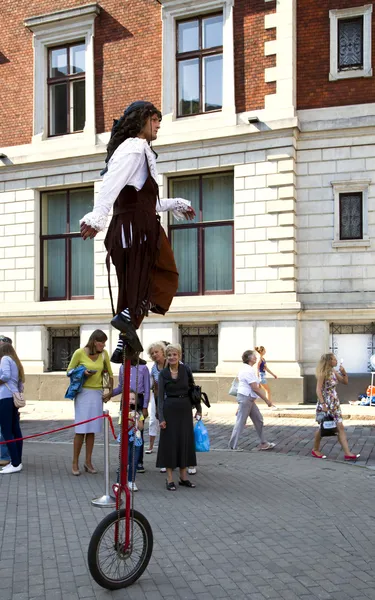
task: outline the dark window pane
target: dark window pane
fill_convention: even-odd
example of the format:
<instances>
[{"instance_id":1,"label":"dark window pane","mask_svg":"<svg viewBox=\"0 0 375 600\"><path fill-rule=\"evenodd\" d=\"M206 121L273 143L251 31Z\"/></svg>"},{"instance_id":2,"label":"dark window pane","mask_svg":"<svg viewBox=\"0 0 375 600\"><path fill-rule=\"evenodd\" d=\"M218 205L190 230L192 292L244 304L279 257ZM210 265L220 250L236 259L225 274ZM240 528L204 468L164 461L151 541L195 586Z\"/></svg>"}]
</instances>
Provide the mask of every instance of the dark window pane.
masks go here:
<instances>
[{"instance_id":1,"label":"dark window pane","mask_svg":"<svg viewBox=\"0 0 375 600\"><path fill-rule=\"evenodd\" d=\"M172 231L172 245L176 263L179 274L179 283L178 292L183 293L198 293L198 252L197 229L181 229Z\"/></svg>"},{"instance_id":2,"label":"dark window pane","mask_svg":"<svg viewBox=\"0 0 375 600\"><path fill-rule=\"evenodd\" d=\"M67 89L67 83L61 83L50 86L50 135L59 135L68 133L68 112Z\"/></svg>"},{"instance_id":3,"label":"dark window pane","mask_svg":"<svg viewBox=\"0 0 375 600\"><path fill-rule=\"evenodd\" d=\"M339 70L356 67L363 67L363 17L359 17L352 19L340 19L338 22L338 36L339 52L338 63Z\"/></svg>"},{"instance_id":4,"label":"dark window pane","mask_svg":"<svg viewBox=\"0 0 375 600\"><path fill-rule=\"evenodd\" d=\"M55 371L66 371L73 354L80 346L80 336L72 337L74 336L66 337L55 337L51 336L50 340L51 352L51 359L50 370Z\"/></svg>"},{"instance_id":5,"label":"dark window pane","mask_svg":"<svg viewBox=\"0 0 375 600\"><path fill-rule=\"evenodd\" d=\"M42 235L52 235L63 234L67 232L67 194L63 191L57 191L55 192L43 193L42 198L41 211L42 209Z\"/></svg>"},{"instance_id":6,"label":"dark window pane","mask_svg":"<svg viewBox=\"0 0 375 600\"><path fill-rule=\"evenodd\" d=\"M44 255L43 284L43 296L49 299L66 297L65 279L66 273L66 259L65 240L61 239L56 240L50 240L44 241Z\"/></svg>"},{"instance_id":7,"label":"dark window pane","mask_svg":"<svg viewBox=\"0 0 375 600\"><path fill-rule=\"evenodd\" d=\"M172 197L177 198L182 198L190 201L192 206L196 212L196 216L193 221L178 221L171 212L172 224L185 225L199 221L199 199L200 181L198 177L189 177L187 178L180 178L172 181L172 185L171 189L172 193Z\"/></svg>"},{"instance_id":8,"label":"dark window pane","mask_svg":"<svg viewBox=\"0 0 375 600\"><path fill-rule=\"evenodd\" d=\"M205 291L227 291L232 290L232 279L233 261L232 257L233 247L233 243L232 226L228 226L206 227L204 233L205 277L204 285Z\"/></svg>"},{"instance_id":9,"label":"dark window pane","mask_svg":"<svg viewBox=\"0 0 375 600\"><path fill-rule=\"evenodd\" d=\"M72 83L73 91L73 131L79 131L84 129L85 123L85 80L81 81L77 81Z\"/></svg>"},{"instance_id":10,"label":"dark window pane","mask_svg":"<svg viewBox=\"0 0 375 600\"><path fill-rule=\"evenodd\" d=\"M181 326L180 328L182 347L182 360L191 367L193 372L215 372L218 362L218 329L216 325L213 326Z\"/></svg>"},{"instance_id":11,"label":"dark window pane","mask_svg":"<svg viewBox=\"0 0 375 600\"><path fill-rule=\"evenodd\" d=\"M340 194L340 240L359 239L363 239L362 199L362 193L349 193L345 194Z\"/></svg>"},{"instance_id":12,"label":"dark window pane","mask_svg":"<svg viewBox=\"0 0 375 600\"><path fill-rule=\"evenodd\" d=\"M203 19L202 42L203 48L210 48L224 45L223 44L223 15L218 15Z\"/></svg>"},{"instance_id":13,"label":"dark window pane","mask_svg":"<svg viewBox=\"0 0 375 600\"><path fill-rule=\"evenodd\" d=\"M85 72L85 44L80 44L75 46L70 47L70 73L73 74L81 73Z\"/></svg>"},{"instance_id":14,"label":"dark window pane","mask_svg":"<svg viewBox=\"0 0 375 600\"><path fill-rule=\"evenodd\" d=\"M223 73L223 65L222 54L204 58L203 69L204 67L204 111L206 112L214 110L218 110L222 108Z\"/></svg>"},{"instance_id":15,"label":"dark window pane","mask_svg":"<svg viewBox=\"0 0 375 600\"><path fill-rule=\"evenodd\" d=\"M90 296L94 295L94 240L84 240L81 238L73 238L71 241L71 296Z\"/></svg>"},{"instance_id":16,"label":"dark window pane","mask_svg":"<svg viewBox=\"0 0 375 600\"><path fill-rule=\"evenodd\" d=\"M70 192L70 217L69 230L71 233L80 231L80 225L79 221L87 213L92 211L94 202L93 195L93 189L78 189Z\"/></svg>"},{"instance_id":17,"label":"dark window pane","mask_svg":"<svg viewBox=\"0 0 375 600\"><path fill-rule=\"evenodd\" d=\"M200 112L199 100L199 58L190 60L182 61L178 62L178 77L179 81L178 90L178 100L179 114L180 116L187 115L196 114Z\"/></svg>"},{"instance_id":18,"label":"dark window pane","mask_svg":"<svg viewBox=\"0 0 375 600\"><path fill-rule=\"evenodd\" d=\"M198 19L193 21L184 22L178 24L178 51L179 53L197 50L199 49L199 23Z\"/></svg>"},{"instance_id":19,"label":"dark window pane","mask_svg":"<svg viewBox=\"0 0 375 600\"><path fill-rule=\"evenodd\" d=\"M50 77L59 77L68 75L67 54L67 48L61 48L57 49L50 49Z\"/></svg>"},{"instance_id":20,"label":"dark window pane","mask_svg":"<svg viewBox=\"0 0 375 600\"><path fill-rule=\"evenodd\" d=\"M214 175L204 176L202 181L203 203L203 221L211 221L228 220L233 219L234 206L233 175L228 174L226 175Z\"/></svg>"}]
</instances>

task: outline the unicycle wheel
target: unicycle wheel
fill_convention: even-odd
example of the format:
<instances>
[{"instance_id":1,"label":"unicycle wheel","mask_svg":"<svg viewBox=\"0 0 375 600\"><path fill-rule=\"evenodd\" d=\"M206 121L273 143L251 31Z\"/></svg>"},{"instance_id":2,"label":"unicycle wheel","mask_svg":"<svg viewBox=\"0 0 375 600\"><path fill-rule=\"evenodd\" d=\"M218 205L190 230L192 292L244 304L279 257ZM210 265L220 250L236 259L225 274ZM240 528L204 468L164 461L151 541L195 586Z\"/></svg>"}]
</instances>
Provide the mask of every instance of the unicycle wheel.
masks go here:
<instances>
[{"instance_id":1,"label":"unicycle wheel","mask_svg":"<svg viewBox=\"0 0 375 600\"><path fill-rule=\"evenodd\" d=\"M117 511L113 511L102 520L95 530L91 538L88 550L88 563L90 572L94 580L102 587L111 590L123 588L133 584L142 574L146 569L152 554L153 542L153 535L151 527L144 515L135 510L131 512L131 516L134 520L130 550L122 550L125 540L125 509L121 509L119 522ZM115 528L118 522L118 542L116 548L115 539Z\"/></svg>"}]
</instances>

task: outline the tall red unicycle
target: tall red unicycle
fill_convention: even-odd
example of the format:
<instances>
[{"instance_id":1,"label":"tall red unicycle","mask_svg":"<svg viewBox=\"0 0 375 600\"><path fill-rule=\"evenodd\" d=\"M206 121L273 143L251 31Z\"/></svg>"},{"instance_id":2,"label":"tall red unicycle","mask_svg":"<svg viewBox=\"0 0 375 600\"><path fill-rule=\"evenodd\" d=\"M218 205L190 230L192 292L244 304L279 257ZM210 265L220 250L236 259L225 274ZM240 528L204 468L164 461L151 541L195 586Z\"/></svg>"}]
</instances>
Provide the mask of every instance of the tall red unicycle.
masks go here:
<instances>
[{"instance_id":1,"label":"tall red unicycle","mask_svg":"<svg viewBox=\"0 0 375 600\"><path fill-rule=\"evenodd\" d=\"M151 527L145 516L134 508L134 491L129 490L128 485L127 467L128 463L128 444L130 373L131 363L126 356L131 351L124 336L124 343L123 363L124 367L124 382L121 405L121 438L119 450L119 483L113 486L116 499L116 509L105 517L99 524L92 535L88 550L88 563L90 572L95 581L104 588L111 590L119 589L132 585L143 573L147 567L152 554L153 544L153 535ZM133 462L133 474L135 473L134 454L134 444L133 453L130 458ZM125 508L120 508L123 499Z\"/></svg>"}]
</instances>

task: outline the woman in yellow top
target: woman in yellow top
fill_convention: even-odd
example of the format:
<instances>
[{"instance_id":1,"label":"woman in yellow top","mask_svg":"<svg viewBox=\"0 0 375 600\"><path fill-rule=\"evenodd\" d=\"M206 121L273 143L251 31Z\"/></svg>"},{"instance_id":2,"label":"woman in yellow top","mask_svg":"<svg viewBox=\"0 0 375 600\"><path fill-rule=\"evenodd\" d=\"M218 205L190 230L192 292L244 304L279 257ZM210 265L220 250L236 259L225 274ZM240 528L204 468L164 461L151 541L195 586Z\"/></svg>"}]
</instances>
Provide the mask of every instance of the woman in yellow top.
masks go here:
<instances>
[{"instance_id":1,"label":"woman in yellow top","mask_svg":"<svg viewBox=\"0 0 375 600\"><path fill-rule=\"evenodd\" d=\"M68 367L68 371L82 365L86 367L85 373L87 377L81 391L75 398L75 422L81 422L102 415L103 411L103 375L106 370L109 375L109 391L107 399L111 397L113 386L113 375L108 354L104 349L107 338L106 334L100 330L95 330L91 335L86 346L75 351ZM86 435L86 459L84 465L84 470L95 475L97 471L92 464L92 455L95 437L95 433L101 432L103 420L99 419L86 424L76 426L75 432L73 452L72 475L80 476L79 463L79 458L83 443Z\"/></svg>"}]
</instances>

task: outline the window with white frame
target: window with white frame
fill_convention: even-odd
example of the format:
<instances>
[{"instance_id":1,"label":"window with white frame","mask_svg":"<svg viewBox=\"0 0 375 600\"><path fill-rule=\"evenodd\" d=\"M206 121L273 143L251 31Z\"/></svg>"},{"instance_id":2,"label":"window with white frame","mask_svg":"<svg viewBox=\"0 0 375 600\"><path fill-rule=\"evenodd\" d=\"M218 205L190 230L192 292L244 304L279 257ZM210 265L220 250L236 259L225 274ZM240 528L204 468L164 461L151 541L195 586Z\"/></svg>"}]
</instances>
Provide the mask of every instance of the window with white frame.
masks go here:
<instances>
[{"instance_id":1,"label":"window with white frame","mask_svg":"<svg viewBox=\"0 0 375 600\"><path fill-rule=\"evenodd\" d=\"M87 135L95 134L94 60L93 55L94 21L100 10L99 4L94 3L29 18L24 21L25 26L33 32L34 58L34 127L33 142L38 142L55 136L82 132Z\"/></svg>"},{"instance_id":2,"label":"window with white frame","mask_svg":"<svg viewBox=\"0 0 375 600\"><path fill-rule=\"evenodd\" d=\"M177 22L177 52L176 56L177 64L176 68L178 83L177 116L185 116L214 111L222 109L223 73L223 13L190 18L186 20Z\"/></svg>"},{"instance_id":3,"label":"window with white frame","mask_svg":"<svg viewBox=\"0 0 375 600\"><path fill-rule=\"evenodd\" d=\"M333 182L334 198L335 226L333 246L338 248L348 246L366 246L370 245L368 233L368 192L370 180L359 180L355 181Z\"/></svg>"},{"instance_id":4,"label":"window with white frame","mask_svg":"<svg viewBox=\"0 0 375 600\"><path fill-rule=\"evenodd\" d=\"M80 42L62 46L49 48L49 65L48 82L49 120L49 136L61 135L84 130L85 121L85 43Z\"/></svg>"},{"instance_id":5,"label":"window with white frame","mask_svg":"<svg viewBox=\"0 0 375 600\"><path fill-rule=\"evenodd\" d=\"M233 0L203 0L198 3L193 0L163 0L162 7L163 31L163 103L163 125L164 131L168 122L180 118L194 115L200 118L215 117L207 113L217 112L221 115L235 116L234 73ZM225 85L223 85L223 73L225 73Z\"/></svg>"},{"instance_id":6,"label":"window with white frame","mask_svg":"<svg viewBox=\"0 0 375 600\"><path fill-rule=\"evenodd\" d=\"M371 49L371 37L372 3L365 6L334 10L329 10L330 22L330 70L329 79L334 80L358 77L372 77Z\"/></svg>"}]
</instances>

